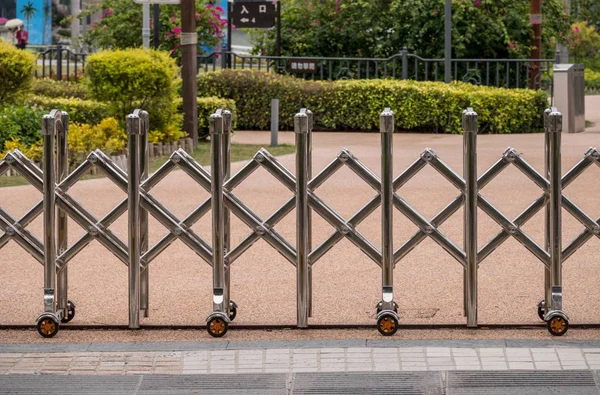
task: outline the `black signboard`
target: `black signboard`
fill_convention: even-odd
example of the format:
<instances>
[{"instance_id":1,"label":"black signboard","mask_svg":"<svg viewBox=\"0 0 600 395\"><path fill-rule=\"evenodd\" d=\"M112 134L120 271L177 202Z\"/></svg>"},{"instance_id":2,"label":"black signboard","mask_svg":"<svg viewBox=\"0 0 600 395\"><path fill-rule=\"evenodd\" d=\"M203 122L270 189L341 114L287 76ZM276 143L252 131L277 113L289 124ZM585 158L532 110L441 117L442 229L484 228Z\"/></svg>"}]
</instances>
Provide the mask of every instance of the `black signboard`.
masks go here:
<instances>
[{"instance_id":1,"label":"black signboard","mask_svg":"<svg viewBox=\"0 0 600 395\"><path fill-rule=\"evenodd\" d=\"M315 60L297 59L291 59L289 64L291 72L295 73L304 74L313 74L317 72L317 65Z\"/></svg>"},{"instance_id":2,"label":"black signboard","mask_svg":"<svg viewBox=\"0 0 600 395\"><path fill-rule=\"evenodd\" d=\"M236 1L231 4L231 14L230 12L231 23L237 28L269 28L274 26L277 14L276 3L270 1L248 2L238 2Z\"/></svg>"}]
</instances>

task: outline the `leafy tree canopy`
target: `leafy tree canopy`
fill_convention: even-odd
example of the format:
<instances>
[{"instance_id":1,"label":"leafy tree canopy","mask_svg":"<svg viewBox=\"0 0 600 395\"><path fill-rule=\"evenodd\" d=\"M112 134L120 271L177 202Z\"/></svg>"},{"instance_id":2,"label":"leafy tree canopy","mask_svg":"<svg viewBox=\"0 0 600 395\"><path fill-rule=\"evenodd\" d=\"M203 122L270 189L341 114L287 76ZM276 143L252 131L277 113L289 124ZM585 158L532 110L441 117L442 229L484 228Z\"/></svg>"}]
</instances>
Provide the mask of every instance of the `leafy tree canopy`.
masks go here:
<instances>
[{"instance_id":1,"label":"leafy tree canopy","mask_svg":"<svg viewBox=\"0 0 600 395\"><path fill-rule=\"evenodd\" d=\"M406 45L410 52L429 58L442 58L444 50L444 0L282 0L282 55L294 56L377 57L387 57L397 53ZM532 32L530 20L530 0L453 0L453 27L452 38L453 56L460 58L526 58L530 56ZM553 57L554 47L550 45L554 37L565 38L569 31L569 19L560 0L543 0L543 46L544 56ZM275 54L275 30L256 30L250 32L254 53Z\"/></svg>"}]
</instances>

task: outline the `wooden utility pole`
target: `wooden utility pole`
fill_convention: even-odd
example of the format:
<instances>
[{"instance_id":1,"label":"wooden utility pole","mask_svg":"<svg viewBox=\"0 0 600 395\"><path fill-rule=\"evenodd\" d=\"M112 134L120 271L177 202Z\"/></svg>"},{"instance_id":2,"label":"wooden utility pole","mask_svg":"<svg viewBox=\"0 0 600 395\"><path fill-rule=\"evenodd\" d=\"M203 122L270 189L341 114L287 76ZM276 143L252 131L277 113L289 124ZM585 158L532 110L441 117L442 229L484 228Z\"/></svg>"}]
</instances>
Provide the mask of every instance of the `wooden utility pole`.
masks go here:
<instances>
[{"instance_id":1,"label":"wooden utility pole","mask_svg":"<svg viewBox=\"0 0 600 395\"><path fill-rule=\"evenodd\" d=\"M530 59L541 59L541 47L542 43L541 39L542 31L542 15L541 0L531 0L530 19L533 30L533 36L531 42L531 52ZM540 63L534 61L530 68L529 77L529 84L531 89L539 88L536 83L536 77L539 75Z\"/></svg>"},{"instance_id":2,"label":"wooden utility pole","mask_svg":"<svg viewBox=\"0 0 600 395\"><path fill-rule=\"evenodd\" d=\"M180 38L182 57L182 73L183 95L183 110L184 114L183 127L184 131L191 137L194 143L195 148L198 143L197 118L197 69L196 65L197 61L197 50L196 52L197 39L195 15L195 0L181 0L181 9L182 31Z\"/></svg>"}]
</instances>

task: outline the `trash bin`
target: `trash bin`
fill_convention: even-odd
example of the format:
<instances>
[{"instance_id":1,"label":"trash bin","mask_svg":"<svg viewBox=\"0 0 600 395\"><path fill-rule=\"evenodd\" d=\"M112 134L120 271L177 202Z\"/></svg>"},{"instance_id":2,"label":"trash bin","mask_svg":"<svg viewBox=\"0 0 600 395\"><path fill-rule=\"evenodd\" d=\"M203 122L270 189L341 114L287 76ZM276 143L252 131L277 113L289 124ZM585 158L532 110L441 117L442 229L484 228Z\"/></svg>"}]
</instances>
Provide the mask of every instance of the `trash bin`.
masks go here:
<instances>
[{"instance_id":1,"label":"trash bin","mask_svg":"<svg viewBox=\"0 0 600 395\"><path fill-rule=\"evenodd\" d=\"M584 64L554 64L554 104L563 116L563 132L572 133L581 132L585 130L585 95Z\"/></svg>"}]
</instances>

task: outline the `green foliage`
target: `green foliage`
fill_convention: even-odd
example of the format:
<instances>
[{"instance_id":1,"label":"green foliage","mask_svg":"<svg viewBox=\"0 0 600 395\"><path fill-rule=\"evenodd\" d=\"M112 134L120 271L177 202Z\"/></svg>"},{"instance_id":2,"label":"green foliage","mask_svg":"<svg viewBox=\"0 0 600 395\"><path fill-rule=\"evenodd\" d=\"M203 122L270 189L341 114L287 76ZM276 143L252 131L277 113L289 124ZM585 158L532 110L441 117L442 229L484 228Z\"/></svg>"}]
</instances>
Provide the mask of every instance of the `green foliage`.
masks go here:
<instances>
[{"instance_id":1,"label":"green foliage","mask_svg":"<svg viewBox=\"0 0 600 395\"><path fill-rule=\"evenodd\" d=\"M200 139L205 138L209 132L209 117L218 109L225 109L232 112L232 127L235 131L237 119L237 111L235 101L218 97L198 97L197 102L198 135ZM183 100L178 99L177 104L179 112L183 113Z\"/></svg>"},{"instance_id":2,"label":"green foliage","mask_svg":"<svg viewBox=\"0 0 600 395\"><path fill-rule=\"evenodd\" d=\"M119 122L114 118L107 118L102 120L99 124L94 126L87 124L70 123L68 136L69 158L70 165L81 163L94 149L99 149L108 155L119 153L123 150L127 142L127 135L124 129L120 127Z\"/></svg>"},{"instance_id":3,"label":"green foliage","mask_svg":"<svg viewBox=\"0 0 600 395\"><path fill-rule=\"evenodd\" d=\"M246 129L268 129L270 122L270 99L280 98L280 127L293 129L293 117L301 107L309 107L315 115L315 127L319 129L344 130L374 130L378 128L379 114L385 106L396 112L396 127L401 130L417 130L456 133L461 133L461 112L470 105L479 113L480 131L484 133L509 133L538 131L542 126L543 111L547 105L547 95L539 91L483 87L462 83L446 84L442 83L389 80L362 80L327 82L311 82L265 72L245 70L225 70L199 76L199 91L209 95L234 99L238 113L238 127Z\"/></svg>"},{"instance_id":4,"label":"green foliage","mask_svg":"<svg viewBox=\"0 0 600 395\"><path fill-rule=\"evenodd\" d=\"M425 58L442 58L444 53L444 0L389 0L383 1L361 0L282 0L282 55L288 56L357 57L386 57L396 54L406 45L409 51ZM532 33L529 17L530 11L530 0L453 0L452 31L453 58L529 58ZM551 37L564 37L568 36L569 24L561 0L543 0L543 39L545 56L553 57L554 46L549 45ZM255 53L275 54L275 29L251 31L251 39Z\"/></svg>"},{"instance_id":5,"label":"green foliage","mask_svg":"<svg viewBox=\"0 0 600 395\"><path fill-rule=\"evenodd\" d=\"M142 5L134 3L130 0L103 0L91 6L85 11L79 14L81 18L100 13L102 17L98 22L93 24L83 37L83 43L95 47L121 49L142 47ZM196 19L198 42L198 51L202 54L204 45L211 47L216 45L223 34L220 17L223 9L206 5L204 1L196 0ZM180 5L161 5L160 32L160 49L170 51L178 52L181 23Z\"/></svg>"},{"instance_id":6,"label":"green foliage","mask_svg":"<svg viewBox=\"0 0 600 395\"><path fill-rule=\"evenodd\" d=\"M571 14L575 21L583 21L587 22L591 26L593 26L596 30L600 30L600 2L597 0L571 0Z\"/></svg>"},{"instance_id":7,"label":"green foliage","mask_svg":"<svg viewBox=\"0 0 600 395\"><path fill-rule=\"evenodd\" d=\"M5 144L11 140L18 139L25 145L31 145L41 139L41 120L45 112L41 110L28 106L14 105L10 105L0 109L0 151L5 150Z\"/></svg>"},{"instance_id":8,"label":"green foliage","mask_svg":"<svg viewBox=\"0 0 600 395\"><path fill-rule=\"evenodd\" d=\"M587 22L580 22L573 24L571 30L571 34L569 40L569 54L575 57L592 58L598 57L600 49L600 34L597 33L594 27L588 25Z\"/></svg>"},{"instance_id":9,"label":"green foliage","mask_svg":"<svg viewBox=\"0 0 600 395\"><path fill-rule=\"evenodd\" d=\"M86 123L94 125L98 124L105 118L109 117L109 108L106 104L91 100L84 100L73 98L55 98L33 95L29 100L29 104L37 107L43 110L47 113L54 109L59 109L68 113L70 121L76 123Z\"/></svg>"},{"instance_id":10,"label":"green foliage","mask_svg":"<svg viewBox=\"0 0 600 395\"><path fill-rule=\"evenodd\" d=\"M177 141L183 138L187 137L187 133L173 126L169 126L163 131L150 131L148 134L148 141L151 143L159 143Z\"/></svg>"},{"instance_id":11,"label":"green foliage","mask_svg":"<svg viewBox=\"0 0 600 395\"><path fill-rule=\"evenodd\" d=\"M591 90L600 91L600 72L586 69L585 72L585 84L586 88Z\"/></svg>"},{"instance_id":12,"label":"green foliage","mask_svg":"<svg viewBox=\"0 0 600 395\"><path fill-rule=\"evenodd\" d=\"M180 121L176 113L176 79L178 75L178 70L174 60L164 51L137 49L104 51L89 56L86 71L87 76L85 82L92 98L106 104L110 110L111 115L121 121L136 108L145 109L150 115L150 129L164 131L168 125L172 125L177 127Z\"/></svg>"},{"instance_id":13,"label":"green foliage","mask_svg":"<svg viewBox=\"0 0 600 395\"><path fill-rule=\"evenodd\" d=\"M85 85L69 81L60 81L47 78L42 79L35 78L32 83L32 90L34 94L55 98L71 98L88 99L89 94Z\"/></svg>"},{"instance_id":14,"label":"green foliage","mask_svg":"<svg viewBox=\"0 0 600 395\"><path fill-rule=\"evenodd\" d=\"M0 40L0 103L4 104L13 103L23 98L29 91L35 65L35 56L28 52L18 49L14 46Z\"/></svg>"}]
</instances>

